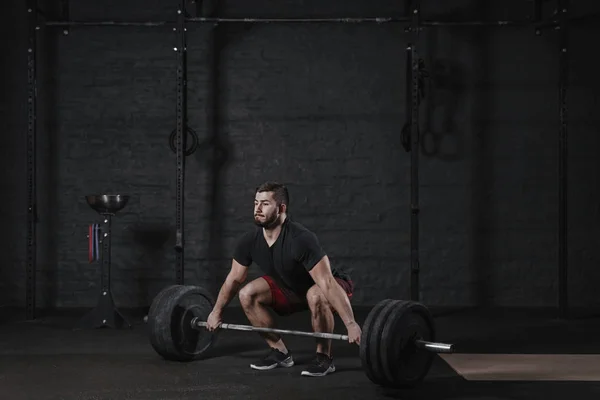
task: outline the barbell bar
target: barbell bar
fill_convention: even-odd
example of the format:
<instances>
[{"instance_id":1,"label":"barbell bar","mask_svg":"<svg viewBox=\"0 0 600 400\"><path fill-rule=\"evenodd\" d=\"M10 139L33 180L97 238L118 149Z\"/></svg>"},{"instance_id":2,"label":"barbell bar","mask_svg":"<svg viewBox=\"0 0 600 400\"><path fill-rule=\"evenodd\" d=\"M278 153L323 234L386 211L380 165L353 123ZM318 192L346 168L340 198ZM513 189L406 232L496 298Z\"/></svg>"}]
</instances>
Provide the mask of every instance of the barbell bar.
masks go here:
<instances>
[{"instance_id":1,"label":"barbell bar","mask_svg":"<svg viewBox=\"0 0 600 400\"><path fill-rule=\"evenodd\" d=\"M319 332L309 332L294 330L290 330L243 325L227 323L221 323L218 329L271 333L287 335L301 336L335 340L348 341L349 337L347 335ZM454 349L453 344L440 343L425 341L417 338L414 343L418 348L437 353L453 353ZM192 328L207 328L207 322L201 321L198 317L194 317L191 322Z\"/></svg>"},{"instance_id":2,"label":"barbell bar","mask_svg":"<svg viewBox=\"0 0 600 400\"><path fill-rule=\"evenodd\" d=\"M437 343L435 339L436 333L432 315L424 304L413 301L386 299L376 304L370 311L362 326L359 354L362 368L369 380L378 385L385 387L413 387L419 384L427 375L437 353L450 353L454 351L454 345L443 343ZM227 330L265 332L348 341L348 335L318 332L308 332L231 324L220 324L220 328L212 332L206 329L206 321L215 304L212 294L200 286L173 285L164 289L154 298L147 316L147 328L149 332L150 342L155 351L166 360L185 362L200 360L214 348L220 329Z\"/></svg>"}]
</instances>

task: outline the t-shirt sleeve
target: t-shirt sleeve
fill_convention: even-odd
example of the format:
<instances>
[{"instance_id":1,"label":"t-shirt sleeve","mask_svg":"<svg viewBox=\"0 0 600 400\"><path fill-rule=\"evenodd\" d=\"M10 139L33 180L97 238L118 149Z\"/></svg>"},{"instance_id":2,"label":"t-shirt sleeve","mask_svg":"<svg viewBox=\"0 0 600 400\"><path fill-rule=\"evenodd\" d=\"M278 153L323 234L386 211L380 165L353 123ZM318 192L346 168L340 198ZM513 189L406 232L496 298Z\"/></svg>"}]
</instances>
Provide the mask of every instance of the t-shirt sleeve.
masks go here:
<instances>
[{"instance_id":1,"label":"t-shirt sleeve","mask_svg":"<svg viewBox=\"0 0 600 400\"><path fill-rule=\"evenodd\" d=\"M254 232L247 232L238 238L235 246L233 255L233 259L243 266L249 267L252 262L252 247L254 243Z\"/></svg>"},{"instance_id":2,"label":"t-shirt sleeve","mask_svg":"<svg viewBox=\"0 0 600 400\"><path fill-rule=\"evenodd\" d=\"M308 272L326 255L315 234L309 233L303 233L294 238L293 247L292 245L294 259L302 264Z\"/></svg>"}]
</instances>

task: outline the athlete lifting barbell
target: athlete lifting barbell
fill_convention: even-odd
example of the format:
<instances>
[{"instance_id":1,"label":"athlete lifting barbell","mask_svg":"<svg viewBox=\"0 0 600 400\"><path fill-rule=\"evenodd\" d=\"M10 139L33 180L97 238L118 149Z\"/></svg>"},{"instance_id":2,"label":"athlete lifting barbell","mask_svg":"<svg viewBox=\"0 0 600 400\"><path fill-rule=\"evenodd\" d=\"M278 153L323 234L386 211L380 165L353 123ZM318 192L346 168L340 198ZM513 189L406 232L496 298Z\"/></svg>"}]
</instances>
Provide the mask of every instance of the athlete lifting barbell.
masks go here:
<instances>
[{"instance_id":1,"label":"athlete lifting barbell","mask_svg":"<svg viewBox=\"0 0 600 400\"><path fill-rule=\"evenodd\" d=\"M436 352L452 352L452 346L433 342L435 334L432 317L425 306L414 302L385 300L376 305L369 314L362 328L356 323L350 301L353 291L353 284L349 276L336 268L332 267L315 234L288 217L289 196L285 186L274 182L267 182L257 188L255 195L254 218L257 228L243 235L237 244L231 270L220 290L216 302L204 289L193 286L171 286L162 291L154 300L148 316L152 344L156 351L166 359L183 361L197 359L211 347L217 328L259 332L271 349L265 357L250 366L256 370L294 366L292 355L280 335L285 334L313 337L317 339L316 355L313 363L301 372L307 376L323 376L335 371L331 350L331 340L343 340L360 345L361 362L369 379L384 386L411 386L422 380L427 373ZM281 316L310 309L314 333L275 329L268 307ZM238 291L241 305L252 326L223 324L221 318L222 311ZM239 289L246 280L248 268L252 262L258 264L265 274ZM334 324L333 312L337 312L347 328L347 335L333 334Z\"/></svg>"}]
</instances>

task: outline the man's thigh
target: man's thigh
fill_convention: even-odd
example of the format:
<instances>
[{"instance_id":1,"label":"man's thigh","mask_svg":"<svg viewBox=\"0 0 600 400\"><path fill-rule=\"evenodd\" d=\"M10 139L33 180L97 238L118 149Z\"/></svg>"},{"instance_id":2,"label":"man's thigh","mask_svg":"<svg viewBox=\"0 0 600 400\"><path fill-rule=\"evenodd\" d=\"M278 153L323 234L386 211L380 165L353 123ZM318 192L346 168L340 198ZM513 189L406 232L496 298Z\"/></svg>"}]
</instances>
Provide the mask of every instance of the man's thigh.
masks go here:
<instances>
[{"instance_id":1,"label":"man's thigh","mask_svg":"<svg viewBox=\"0 0 600 400\"><path fill-rule=\"evenodd\" d=\"M271 305L273 300L272 297L271 289L268 283L265 279L259 277L251 281L244 286L240 291L240 297L244 297L244 296L248 299L253 299L253 301L257 301L262 304L267 306Z\"/></svg>"},{"instance_id":2,"label":"man's thigh","mask_svg":"<svg viewBox=\"0 0 600 400\"><path fill-rule=\"evenodd\" d=\"M270 290L271 298L271 307L278 315L283 316L289 315L298 312L303 311L308 309L306 299L300 297L290 290L282 287L271 276L265 275L258 279L263 279L267 284Z\"/></svg>"},{"instance_id":3,"label":"man's thigh","mask_svg":"<svg viewBox=\"0 0 600 400\"><path fill-rule=\"evenodd\" d=\"M354 290L354 283L350 280L343 279L339 277L335 277L336 282L344 291L350 302L352 298ZM322 300L327 302L332 312L336 312L336 311L327 299L325 295L319 287L316 284L311 287L307 293L307 297L312 295L317 294L324 299Z\"/></svg>"}]
</instances>

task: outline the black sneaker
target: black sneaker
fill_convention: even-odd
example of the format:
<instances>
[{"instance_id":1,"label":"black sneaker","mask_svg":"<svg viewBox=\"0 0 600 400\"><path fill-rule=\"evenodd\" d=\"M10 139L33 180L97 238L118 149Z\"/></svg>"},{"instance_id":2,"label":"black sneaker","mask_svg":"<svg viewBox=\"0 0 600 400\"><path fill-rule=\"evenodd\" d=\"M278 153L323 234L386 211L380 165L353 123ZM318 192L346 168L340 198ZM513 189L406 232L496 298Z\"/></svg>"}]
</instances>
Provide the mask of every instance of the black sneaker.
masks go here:
<instances>
[{"instance_id":1,"label":"black sneaker","mask_svg":"<svg viewBox=\"0 0 600 400\"><path fill-rule=\"evenodd\" d=\"M286 355L277 349L272 348L267 355L259 361L250 365L251 368L258 370L268 370L273 369L277 367L292 367L294 363L291 353L288 348L288 352Z\"/></svg>"},{"instance_id":2,"label":"black sneaker","mask_svg":"<svg viewBox=\"0 0 600 400\"><path fill-rule=\"evenodd\" d=\"M333 358L331 358L325 354L321 353L317 353L315 358L310 366L303 370L301 374L303 376L307 376L318 377L327 375L327 374L335 372L335 367L333 363Z\"/></svg>"}]
</instances>

